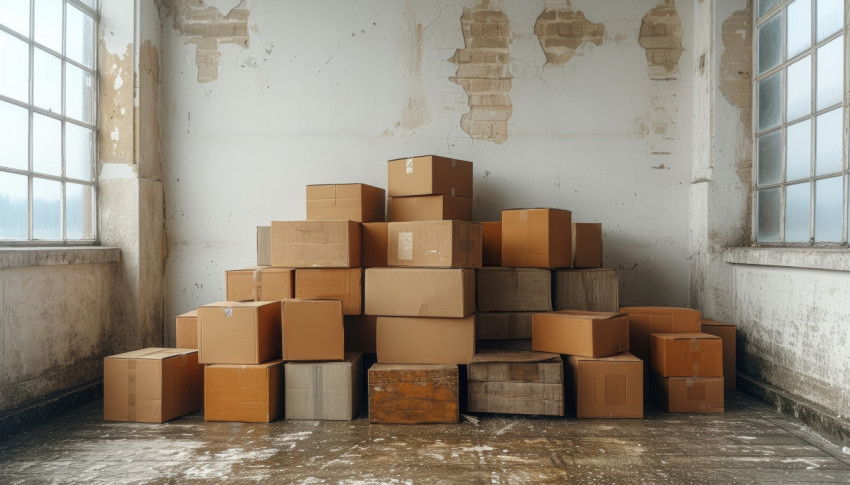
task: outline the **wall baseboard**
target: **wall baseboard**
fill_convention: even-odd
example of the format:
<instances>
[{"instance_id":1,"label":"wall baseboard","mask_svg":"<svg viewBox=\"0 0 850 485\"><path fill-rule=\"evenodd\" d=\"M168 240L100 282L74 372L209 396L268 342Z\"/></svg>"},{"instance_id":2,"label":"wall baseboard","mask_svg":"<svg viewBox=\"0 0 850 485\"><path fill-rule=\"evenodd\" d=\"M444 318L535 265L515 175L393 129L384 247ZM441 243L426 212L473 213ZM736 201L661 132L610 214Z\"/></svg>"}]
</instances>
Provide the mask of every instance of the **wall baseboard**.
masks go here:
<instances>
[{"instance_id":1,"label":"wall baseboard","mask_svg":"<svg viewBox=\"0 0 850 485\"><path fill-rule=\"evenodd\" d=\"M99 380L84 384L63 392L51 395L7 412L0 415L0 437L5 436L19 432L30 426L39 423L87 403L103 397L103 380Z\"/></svg>"}]
</instances>

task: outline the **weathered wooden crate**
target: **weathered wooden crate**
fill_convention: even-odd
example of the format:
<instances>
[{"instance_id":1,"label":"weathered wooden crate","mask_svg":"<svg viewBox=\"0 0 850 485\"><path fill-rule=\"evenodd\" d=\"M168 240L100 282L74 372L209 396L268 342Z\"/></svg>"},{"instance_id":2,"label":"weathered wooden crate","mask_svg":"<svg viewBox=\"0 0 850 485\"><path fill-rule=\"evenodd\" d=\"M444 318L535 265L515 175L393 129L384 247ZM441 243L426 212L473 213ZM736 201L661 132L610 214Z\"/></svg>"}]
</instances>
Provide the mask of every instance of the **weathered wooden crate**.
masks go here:
<instances>
[{"instance_id":1,"label":"weathered wooden crate","mask_svg":"<svg viewBox=\"0 0 850 485\"><path fill-rule=\"evenodd\" d=\"M606 312L619 312L619 286L618 273L615 269L597 268L587 269L559 269L554 272L554 288L553 297L555 310L576 310Z\"/></svg>"},{"instance_id":2,"label":"weathered wooden crate","mask_svg":"<svg viewBox=\"0 0 850 485\"><path fill-rule=\"evenodd\" d=\"M459 419L459 374L457 365L380 364L375 364L368 370L369 404L369 418L371 423L417 424L425 423L457 423Z\"/></svg>"},{"instance_id":3,"label":"weathered wooden crate","mask_svg":"<svg viewBox=\"0 0 850 485\"><path fill-rule=\"evenodd\" d=\"M519 351L517 352L488 352L477 354L467 366L468 386L468 407L470 412L517 414L553 415L564 416L564 370L562 360L558 354Z\"/></svg>"}]
</instances>

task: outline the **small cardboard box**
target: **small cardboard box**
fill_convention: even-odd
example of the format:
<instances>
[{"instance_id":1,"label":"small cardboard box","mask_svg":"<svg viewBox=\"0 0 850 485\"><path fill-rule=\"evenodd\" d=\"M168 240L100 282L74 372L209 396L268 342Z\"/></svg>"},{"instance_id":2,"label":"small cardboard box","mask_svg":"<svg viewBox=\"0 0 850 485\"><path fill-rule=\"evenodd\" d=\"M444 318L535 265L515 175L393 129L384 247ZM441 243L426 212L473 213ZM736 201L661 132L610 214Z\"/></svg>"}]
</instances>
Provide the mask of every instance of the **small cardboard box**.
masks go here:
<instances>
[{"instance_id":1,"label":"small cardboard box","mask_svg":"<svg viewBox=\"0 0 850 485\"><path fill-rule=\"evenodd\" d=\"M198 307L198 324L199 362L203 364L259 364L281 357L281 315L279 302L234 302L224 301Z\"/></svg>"},{"instance_id":2,"label":"small cardboard box","mask_svg":"<svg viewBox=\"0 0 850 485\"><path fill-rule=\"evenodd\" d=\"M718 322L713 320L701 319L701 332L718 336L722 339L723 345L723 373L725 380L725 390L736 390L736 325L729 323Z\"/></svg>"},{"instance_id":3,"label":"small cardboard box","mask_svg":"<svg viewBox=\"0 0 850 485\"><path fill-rule=\"evenodd\" d=\"M197 310L193 310L177 316L175 324L176 344L176 348L191 349L198 349Z\"/></svg>"},{"instance_id":4,"label":"small cardboard box","mask_svg":"<svg viewBox=\"0 0 850 485\"><path fill-rule=\"evenodd\" d=\"M369 423L406 424L445 423L457 423L459 419L459 374L457 365L426 365L382 364L378 363L371 366L368 372Z\"/></svg>"},{"instance_id":5,"label":"small cardboard box","mask_svg":"<svg viewBox=\"0 0 850 485\"><path fill-rule=\"evenodd\" d=\"M348 220L360 222L380 222L385 221L385 193L384 189L365 184L354 183L350 184L309 185L306 188L306 212L307 220L324 220L341 221Z\"/></svg>"},{"instance_id":6,"label":"small cardboard box","mask_svg":"<svg viewBox=\"0 0 850 485\"><path fill-rule=\"evenodd\" d=\"M294 270L288 268L266 267L251 268L226 271L226 301L278 301L294 297Z\"/></svg>"},{"instance_id":7,"label":"small cardboard box","mask_svg":"<svg viewBox=\"0 0 850 485\"><path fill-rule=\"evenodd\" d=\"M362 257L361 261L363 267L384 267L388 266L387 261L388 223L384 222L377 222L373 223L364 223L361 228L362 236Z\"/></svg>"},{"instance_id":8,"label":"small cardboard box","mask_svg":"<svg viewBox=\"0 0 850 485\"><path fill-rule=\"evenodd\" d=\"M521 267L556 268L572 266L572 245L571 212L567 210L551 209L511 209L502 211L502 266Z\"/></svg>"},{"instance_id":9,"label":"small cardboard box","mask_svg":"<svg viewBox=\"0 0 850 485\"><path fill-rule=\"evenodd\" d=\"M343 315L358 315L362 313L363 304L363 268L350 268L338 269L324 268L322 269L298 269L295 274L296 285L295 298L309 300L343 300Z\"/></svg>"},{"instance_id":10,"label":"small cardboard box","mask_svg":"<svg viewBox=\"0 0 850 485\"><path fill-rule=\"evenodd\" d=\"M650 360L652 371L664 377L723 377L722 340L718 336L702 333L652 333L650 337Z\"/></svg>"},{"instance_id":11,"label":"small cardboard box","mask_svg":"<svg viewBox=\"0 0 850 485\"><path fill-rule=\"evenodd\" d=\"M470 162L430 155L388 161L388 197L431 195L443 195L472 198L473 194L473 164Z\"/></svg>"},{"instance_id":12,"label":"small cardboard box","mask_svg":"<svg viewBox=\"0 0 850 485\"><path fill-rule=\"evenodd\" d=\"M483 266L501 266L502 246L502 222L482 222L483 242Z\"/></svg>"},{"instance_id":13,"label":"small cardboard box","mask_svg":"<svg viewBox=\"0 0 850 485\"><path fill-rule=\"evenodd\" d=\"M476 335L478 340L487 339L511 340L516 339L531 339L531 323L533 313L527 312L523 313L519 312L501 312L497 313L477 313L476 318Z\"/></svg>"},{"instance_id":14,"label":"small cardboard box","mask_svg":"<svg viewBox=\"0 0 850 485\"><path fill-rule=\"evenodd\" d=\"M206 421L257 422L271 422L282 416L284 404L284 366L280 359L256 365L241 365L225 364L207 365L205 369L204 416Z\"/></svg>"},{"instance_id":15,"label":"small cardboard box","mask_svg":"<svg viewBox=\"0 0 850 485\"><path fill-rule=\"evenodd\" d=\"M644 387L643 378L643 362L627 351L614 356L599 358L573 356L569 358L570 370L576 415L579 418L643 418Z\"/></svg>"},{"instance_id":16,"label":"small cardboard box","mask_svg":"<svg viewBox=\"0 0 850 485\"><path fill-rule=\"evenodd\" d=\"M421 317L451 317L460 318L468 316L475 311L475 270L461 269L404 268L370 268L366 270L365 283L365 313L371 315Z\"/></svg>"},{"instance_id":17,"label":"small cardboard box","mask_svg":"<svg viewBox=\"0 0 850 485\"><path fill-rule=\"evenodd\" d=\"M534 352L483 352L475 354L467 366L468 398L468 411L473 412L542 415L564 416L564 369L561 357L557 354Z\"/></svg>"},{"instance_id":18,"label":"small cardboard box","mask_svg":"<svg viewBox=\"0 0 850 485\"><path fill-rule=\"evenodd\" d=\"M387 220L391 222L418 221L449 220L472 221L472 199L468 197L454 197L442 195L430 195L425 196L389 197L387 205Z\"/></svg>"},{"instance_id":19,"label":"small cardboard box","mask_svg":"<svg viewBox=\"0 0 850 485\"><path fill-rule=\"evenodd\" d=\"M535 313L532 317L532 350L596 358L616 355L627 350L629 346L629 319L627 315L615 313L570 311L561 311L546 313Z\"/></svg>"},{"instance_id":20,"label":"small cardboard box","mask_svg":"<svg viewBox=\"0 0 850 485\"><path fill-rule=\"evenodd\" d=\"M481 224L461 221L420 221L418 222L394 222L388 224L388 266L460 268L478 268L482 266L482 254L483 246Z\"/></svg>"},{"instance_id":21,"label":"small cardboard box","mask_svg":"<svg viewBox=\"0 0 850 485\"><path fill-rule=\"evenodd\" d=\"M355 352L376 354L376 342L377 316L369 315L353 315L344 317L344 331L345 353Z\"/></svg>"},{"instance_id":22,"label":"small cardboard box","mask_svg":"<svg viewBox=\"0 0 850 485\"><path fill-rule=\"evenodd\" d=\"M257 226L257 266L271 266L271 226Z\"/></svg>"},{"instance_id":23,"label":"small cardboard box","mask_svg":"<svg viewBox=\"0 0 850 485\"><path fill-rule=\"evenodd\" d=\"M602 266L602 223L572 223L572 251L573 267L578 268L596 268Z\"/></svg>"},{"instance_id":24,"label":"small cardboard box","mask_svg":"<svg viewBox=\"0 0 850 485\"><path fill-rule=\"evenodd\" d=\"M645 362L647 369L650 360L649 347L649 333L692 333L700 331L701 312L686 308L639 306L620 307L619 312L629 314L630 352Z\"/></svg>"},{"instance_id":25,"label":"small cardboard box","mask_svg":"<svg viewBox=\"0 0 850 485\"><path fill-rule=\"evenodd\" d=\"M617 312L619 308L619 284L618 273L615 269L595 268L589 269L559 269L554 272L554 306L556 310L574 310L608 312Z\"/></svg>"},{"instance_id":26,"label":"small cardboard box","mask_svg":"<svg viewBox=\"0 0 850 485\"><path fill-rule=\"evenodd\" d=\"M724 377L664 377L652 372L651 385L653 400L663 409L668 412L695 413L724 413Z\"/></svg>"},{"instance_id":27,"label":"small cardboard box","mask_svg":"<svg viewBox=\"0 0 850 485\"><path fill-rule=\"evenodd\" d=\"M283 361L340 361L344 359L344 334L342 300L285 300L280 303L281 309L283 333Z\"/></svg>"},{"instance_id":28,"label":"small cardboard box","mask_svg":"<svg viewBox=\"0 0 850 485\"><path fill-rule=\"evenodd\" d=\"M475 316L471 315L465 318L418 318L396 317L379 317L377 321L377 362L382 363L419 364L466 364L475 353Z\"/></svg>"},{"instance_id":29,"label":"small cardboard box","mask_svg":"<svg viewBox=\"0 0 850 485\"><path fill-rule=\"evenodd\" d=\"M361 229L359 221L274 221L270 224L272 228L271 243L271 266L293 268L332 267L359 267L361 255Z\"/></svg>"},{"instance_id":30,"label":"small cardboard box","mask_svg":"<svg viewBox=\"0 0 850 485\"><path fill-rule=\"evenodd\" d=\"M200 409L203 395L203 366L198 364L198 352L192 349L149 348L110 356L104 359L104 421L116 421L161 423Z\"/></svg>"},{"instance_id":31,"label":"small cardboard box","mask_svg":"<svg viewBox=\"0 0 850 485\"><path fill-rule=\"evenodd\" d=\"M552 311L551 295L551 273L548 269L528 268L488 267L476 270L477 307L480 312L497 312Z\"/></svg>"},{"instance_id":32,"label":"small cardboard box","mask_svg":"<svg viewBox=\"0 0 850 485\"><path fill-rule=\"evenodd\" d=\"M361 394L362 353L346 353L343 362L291 362L285 364L285 416L287 420L351 420L356 417Z\"/></svg>"}]
</instances>

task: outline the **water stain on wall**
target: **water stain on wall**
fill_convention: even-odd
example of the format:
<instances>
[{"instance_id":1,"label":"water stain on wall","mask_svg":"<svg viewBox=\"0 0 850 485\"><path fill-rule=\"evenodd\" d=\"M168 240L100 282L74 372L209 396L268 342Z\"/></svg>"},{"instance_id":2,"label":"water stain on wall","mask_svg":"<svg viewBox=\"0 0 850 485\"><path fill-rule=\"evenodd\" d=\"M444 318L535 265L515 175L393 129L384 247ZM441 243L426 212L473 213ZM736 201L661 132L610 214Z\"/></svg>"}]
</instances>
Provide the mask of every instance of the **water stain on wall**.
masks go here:
<instances>
[{"instance_id":1,"label":"water stain on wall","mask_svg":"<svg viewBox=\"0 0 850 485\"><path fill-rule=\"evenodd\" d=\"M408 99L402 114L402 127L406 130L412 130L422 125L430 119L427 101L424 89L422 70L422 53L424 33L424 29L421 23L417 23L413 32L410 44L410 60L408 64L409 90Z\"/></svg>"},{"instance_id":2,"label":"water stain on wall","mask_svg":"<svg viewBox=\"0 0 850 485\"><path fill-rule=\"evenodd\" d=\"M650 78L654 80L678 79L679 70L678 63L683 51L682 39L683 35L682 24L675 7L675 0L663 0L659 5L649 11L642 20L638 41L640 46L644 48L649 68Z\"/></svg>"},{"instance_id":3,"label":"water stain on wall","mask_svg":"<svg viewBox=\"0 0 850 485\"><path fill-rule=\"evenodd\" d=\"M99 85L101 92L98 105L99 115L98 132L99 136L98 151L98 161L100 166L106 163L117 163L132 164L134 160L134 94L133 90L134 78L134 65L132 51L132 44L127 44L124 53L112 53L107 48L105 42L101 39L99 48L98 65Z\"/></svg>"},{"instance_id":4,"label":"water stain on wall","mask_svg":"<svg viewBox=\"0 0 850 485\"><path fill-rule=\"evenodd\" d=\"M742 182L750 183L752 174L752 139L751 135L752 115L751 101L752 97L752 53L751 42L752 28L750 7L735 12L722 23L722 41L724 50L721 56L719 72L719 90L731 103L739 109L742 128L742 135L736 148L737 174Z\"/></svg>"},{"instance_id":5,"label":"water stain on wall","mask_svg":"<svg viewBox=\"0 0 850 485\"><path fill-rule=\"evenodd\" d=\"M598 46L602 46L605 29L605 25L601 23L595 23L588 20L582 11L573 11L569 0L546 0L544 10L536 20L534 30L547 59L547 64L560 65L566 64L574 55L581 55L577 50L586 42L591 42Z\"/></svg>"},{"instance_id":6,"label":"water stain on wall","mask_svg":"<svg viewBox=\"0 0 850 485\"><path fill-rule=\"evenodd\" d=\"M139 51L139 96L137 112L138 131L136 129L137 143L137 158L140 168L140 175L145 178L161 181L159 105L159 66L158 49L149 40L145 40Z\"/></svg>"}]
</instances>

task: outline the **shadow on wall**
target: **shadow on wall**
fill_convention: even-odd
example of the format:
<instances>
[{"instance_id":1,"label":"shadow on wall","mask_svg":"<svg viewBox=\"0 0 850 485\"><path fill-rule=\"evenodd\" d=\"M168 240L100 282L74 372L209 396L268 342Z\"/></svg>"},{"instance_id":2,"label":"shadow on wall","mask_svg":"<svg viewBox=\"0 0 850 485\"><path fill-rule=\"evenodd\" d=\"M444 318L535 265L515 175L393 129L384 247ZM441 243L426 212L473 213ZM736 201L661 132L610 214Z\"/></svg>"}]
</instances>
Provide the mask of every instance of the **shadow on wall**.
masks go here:
<instances>
[{"instance_id":1,"label":"shadow on wall","mask_svg":"<svg viewBox=\"0 0 850 485\"><path fill-rule=\"evenodd\" d=\"M603 224L603 267L617 269L619 281L619 298L621 306L641 306L645 305L662 306L684 306L687 302L674 300L676 296L667 292L682 283L666 273L663 269L659 270L657 261L653 260L652 256L640 251L641 243L630 235L614 232Z\"/></svg>"}]
</instances>

